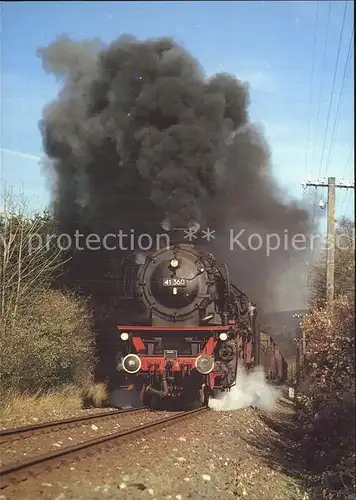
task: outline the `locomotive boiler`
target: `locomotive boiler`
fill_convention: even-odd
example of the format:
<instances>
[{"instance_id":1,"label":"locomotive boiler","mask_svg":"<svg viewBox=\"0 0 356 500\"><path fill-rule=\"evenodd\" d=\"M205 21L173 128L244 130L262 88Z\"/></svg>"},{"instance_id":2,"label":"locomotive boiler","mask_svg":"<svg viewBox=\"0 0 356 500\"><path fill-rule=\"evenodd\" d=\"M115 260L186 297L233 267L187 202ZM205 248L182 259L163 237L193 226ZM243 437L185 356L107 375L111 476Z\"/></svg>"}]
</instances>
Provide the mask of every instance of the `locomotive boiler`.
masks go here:
<instances>
[{"instance_id":1,"label":"locomotive boiler","mask_svg":"<svg viewBox=\"0 0 356 500\"><path fill-rule=\"evenodd\" d=\"M120 293L141 304L142 310L129 324L119 324L118 328L123 347L118 357L118 370L124 377L126 387L139 389L142 404L155 407L168 400L180 401L185 404L196 403L206 405L209 397L215 391L227 391L235 384L238 363L243 363L247 369L254 364L255 321L256 311L244 293L231 283L227 266L223 263L218 263L213 255L204 253L191 244L179 244L150 253L141 264L126 259Z\"/></svg>"}]
</instances>

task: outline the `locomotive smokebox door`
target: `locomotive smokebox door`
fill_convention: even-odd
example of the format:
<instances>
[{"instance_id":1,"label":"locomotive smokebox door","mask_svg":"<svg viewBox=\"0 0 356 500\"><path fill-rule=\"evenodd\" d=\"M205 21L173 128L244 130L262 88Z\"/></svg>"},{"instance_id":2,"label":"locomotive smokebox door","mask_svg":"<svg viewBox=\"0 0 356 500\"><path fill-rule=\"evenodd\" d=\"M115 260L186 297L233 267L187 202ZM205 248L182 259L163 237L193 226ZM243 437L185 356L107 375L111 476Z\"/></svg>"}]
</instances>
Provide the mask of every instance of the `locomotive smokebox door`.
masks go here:
<instances>
[{"instance_id":1,"label":"locomotive smokebox door","mask_svg":"<svg viewBox=\"0 0 356 500\"><path fill-rule=\"evenodd\" d=\"M211 264L203 258L201 253L192 245L180 245L169 249L163 249L155 253L141 268L138 274L138 279L140 294L154 325L159 326L176 324L182 325L199 325L201 311L213 302L213 298L209 292L211 287L212 275Z\"/></svg>"}]
</instances>

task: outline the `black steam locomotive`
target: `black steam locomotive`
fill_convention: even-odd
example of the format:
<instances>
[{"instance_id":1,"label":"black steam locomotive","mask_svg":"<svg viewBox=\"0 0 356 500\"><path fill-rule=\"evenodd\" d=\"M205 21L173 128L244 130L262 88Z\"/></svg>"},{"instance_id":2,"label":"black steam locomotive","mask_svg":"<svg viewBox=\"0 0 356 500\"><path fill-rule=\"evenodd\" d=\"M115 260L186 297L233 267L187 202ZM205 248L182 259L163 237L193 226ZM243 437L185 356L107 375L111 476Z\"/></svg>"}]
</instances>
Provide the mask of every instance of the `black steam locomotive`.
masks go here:
<instances>
[{"instance_id":1,"label":"black steam locomotive","mask_svg":"<svg viewBox=\"0 0 356 500\"><path fill-rule=\"evenodd\" d=\"M172 400L187 403L207 404L209 396L215 390L226 391L235 384L238 362L242 363L248 368L254 364L255 325L255 308L244 293L230 282L228 269L225 264L218 264L212 254L202 252L193 245L180 243L147 255L143 263L138 264L128 258L122 267L121 294L137 302L142 306L141 313L127 325L121 324L117 327L123 346L118 361L118 369L125 379L127 388L140 390L142 404L157 407L162 401Z\"/></svg>"}]
</instances>

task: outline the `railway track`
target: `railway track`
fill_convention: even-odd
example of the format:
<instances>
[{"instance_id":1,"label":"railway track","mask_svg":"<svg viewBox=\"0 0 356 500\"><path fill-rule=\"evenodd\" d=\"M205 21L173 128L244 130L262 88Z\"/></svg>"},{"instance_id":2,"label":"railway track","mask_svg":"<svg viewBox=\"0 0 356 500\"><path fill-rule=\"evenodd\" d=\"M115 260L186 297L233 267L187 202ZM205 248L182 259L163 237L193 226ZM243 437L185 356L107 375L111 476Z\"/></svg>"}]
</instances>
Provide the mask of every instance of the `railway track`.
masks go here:
<instances>
[{"instance_id":1,"label":"railway track","mask_svg":"<svg viewBox=\"0 0 356 500\"><path fill-rule=\"evenodd\" d=\"M101 413L61 420L47 422L29 426L21 427L5 430L0 433L0 467L17 462L25 457L28 458L44 454L52 451L57 448L62 448L68 445L74 445L86 441L91 438L97 437L129 428L139 423L142 425L160 417L160 415L154 414L147 408L132 409L123 410L113 410Z\"/></svg>"},{"instance_id":2,"label":"railway track","mask_svg":"<svg viewBox=\"0 0 356 500\"><path fill-rule=\"evenodd\" d=\"M89 424L93 422L101 420L104 418L116 417L120 415L124 415L128 413L137 413L147 411L147 408L141 408L137 409L127 409L104 412L93 415L87 415L83 417L77 417L41 423L34 425L20 427L3 430L0 433L0 445L21 439L29 438L36 434L41 433L41 434L46 433L62 431L65 429L77 427L84 424Z\"/></svg>"},{"instance_id":3,"label":"railway track","mask_svg":"<svg viewBox=\"0 0 356 500\"><path fill-rule=\"evenodd\" d=\"M49 471L56 468L79 459L102 451L106 448L113 446L118 446L127 441L164 428L200 414L209 411L206 407L193 410L182 412L141 425L136 426L131 428L89 440L51 452L39 455L4 466L0 470L1 486L1 490L5 489L9 486L26 480L30 476L40 474L44 471Z\"/></svg>"}]
</instances>

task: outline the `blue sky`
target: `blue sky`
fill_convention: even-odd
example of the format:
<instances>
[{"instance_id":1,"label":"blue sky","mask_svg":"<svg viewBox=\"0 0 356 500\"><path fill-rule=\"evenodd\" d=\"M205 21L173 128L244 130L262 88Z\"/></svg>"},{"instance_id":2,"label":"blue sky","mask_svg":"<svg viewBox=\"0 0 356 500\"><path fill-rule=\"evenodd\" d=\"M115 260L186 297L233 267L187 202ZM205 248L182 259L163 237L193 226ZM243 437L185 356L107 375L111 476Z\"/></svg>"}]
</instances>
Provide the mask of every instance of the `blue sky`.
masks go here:
<instances>
[{"instance_id":1,"label":"blue sky","mask_svg":"<svg viewBox=\"0 0 356 500\"><path fill-rule=\"evenodd\" d=\"M49 190L38 159L44 155L38 125L44 105L56 96L58 87L53 77L45 73L36 54L37 49L50 43L58 35L65 33L78 40L98 37L108 43L123 33L130 33L142 39L165 35L172 36L199 60L207 75L222 71L232 73L250 84L251 99L250 114L251 120L262 125L271 148L273 172L279 183L293 197L303 197L301 181L310 175L314 178L330 175L354 181L354 109L353 86L354 61L353 46L346 66L349 43L353 28L353 2L348 2L330 112L329 108L345 5L344 1L323 1L317 2L308 1L266 2L40 2L4 3L2 7L2 89L1 170L2 181L24 191L34 205L45 205L49 199ZM353 216L353 192L337 192L337 215ZM345 66L346 75L341 93ZM328 113L329 122L325 136Z\"/></svg>"}]
</instances>

